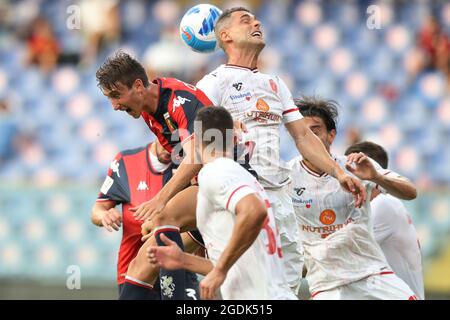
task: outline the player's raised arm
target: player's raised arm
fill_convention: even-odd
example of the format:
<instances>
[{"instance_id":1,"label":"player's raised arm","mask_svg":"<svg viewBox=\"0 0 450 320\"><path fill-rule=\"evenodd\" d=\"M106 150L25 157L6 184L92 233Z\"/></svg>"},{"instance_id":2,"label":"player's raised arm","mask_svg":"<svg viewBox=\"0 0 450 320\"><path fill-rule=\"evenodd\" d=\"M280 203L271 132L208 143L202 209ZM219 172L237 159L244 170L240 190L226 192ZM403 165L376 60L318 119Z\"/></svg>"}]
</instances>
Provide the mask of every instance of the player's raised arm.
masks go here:
<instances>
[{"instance_id":1,"label":"player's raised arm","mask_svg":"<svg viewBox=\"0 0 450 320\"><path fill-rule=\"evenodd\" d=\"M320 140L307 126L304 120L301 119L284 124L286 127L293 139L299 152L319 169L336 178L344 189L351 192L355 198L355 206L359 207L365 201L366 195L365 189L358 180L345 173L345 172L331 157Z\"/></svg>"},{"instance_id":2,"label":"player's raised arm","mask_svg":"<svg viewBox=\"0 0 450 320\"><path fill-rule=\"evenodd\" d=\"M389 175L385 175L383 170L377 170L368 156L361 152L357 153L348 154L346 168L351 172L361 179L370 181L382 187L388 193L400 199L407 200L414 200L417 196L417 191L413 183L405 178L399 177L393 177Z\"/></svg>"},{"instance_id":3,"label":"player's raised arm","mask_svg":"<svg viewBox=\"0 0 450 320\"><path fill-rule=\"evenodd\" d=\"M137 207L130 209L131 211L135 211L134 217L139 220L152 219L155 214L159 214L164 208L168 201L175 195L189 185L190 181L196 176L201 169L202 165L194 162L194 139L191 139L183 144L183 149L186 155L173 176L158 193L155 197Z\"/></svg>"},{"instance_id":4,"label":"player's raised arm","mask_svg":"<svg viewBox=\"0 0 450 320\"><path fill-rule=\"evenodd\" d=\"M232 236L229 241L227 246L220 257L215 267L218 270L226 274L231 267L256 239L260 232L267 215L267 210L265 205L261 199L254 193L252 193L239 200L235 207L236 221L233 231Z\"/></svg>"},{"instance_id":5,"label":"player's raised arm","mask_svg":"<svg viewBox=\"0 0 450 320\"><path fill-rule=\"evenodd\" d=\"M210 260L197 256L183 252L176 243L163 234L161 234L161 239L165 246L149 246L147 249L147 256L149 263L150 263L158 267L170 270L185 269L192 272L204 275L208 274L213 269L213 265Z\"/></svg>"}]
</instances>

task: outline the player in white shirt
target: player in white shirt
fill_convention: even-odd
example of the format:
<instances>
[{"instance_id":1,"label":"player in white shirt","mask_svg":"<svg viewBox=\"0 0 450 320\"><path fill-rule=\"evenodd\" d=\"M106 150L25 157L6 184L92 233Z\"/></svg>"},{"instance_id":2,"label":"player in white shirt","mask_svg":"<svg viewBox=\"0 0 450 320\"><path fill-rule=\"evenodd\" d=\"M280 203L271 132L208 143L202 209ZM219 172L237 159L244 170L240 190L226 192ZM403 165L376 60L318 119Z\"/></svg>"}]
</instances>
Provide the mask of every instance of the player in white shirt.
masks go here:
<instances>
[{"instance_id":1,"label":"player in white shirt","mask_svg":"<svg viewBox=\"0 0 450 320\"><path fill-rule=\"evenodd\" d=\"M202 109L197 116L197 120L202 122L202 132L196 132L197 153L204 165L199 174L199 188L197 203L197 226L203 237L210 260L183 253L176 244L161 235L162 240L169 246L163 247L149 246L148 255L150 263L169 269L187 269L207 276L201 281L200 287L202 299L211 299L217 297L216 292L220 287L220 294L223 299L296 299L284 277L281 248L273 214L266 194L263 188L253 176L232 159L234 134L226 134L233 132L233 121L228 111L220 107ZM212 138L208 134L214 129ZM153 232L158 233L159 228Z\"/></svg>"},{"instance_id":2,"label":"player in white shirt","mask_svg":"<svg viewBox=\"0 0 450 320\"><path fill-rule=\"evenodd\" d=\"M398 199L390 195L384 194L377 189L372 192L371 209L373 220L373 229L375 238L382 250L390 266L396 275L406 283L413 291L418 299L422 300L425 299L422 266L422 256L418 236L410 215L402 202ZM381 146L371 142L364 141L354 144L345 151L345 155L353 153L362 152L378 163L382 168L387 169L388 165L388 156L386 151ZM391 171L386 171L385 175L402 178Z\"/></svg>"},{"instance_id":3,"label":"player in white shirt","mask_svg":"<svg viewBox=\"0 0 450 320\"><path fill-rule=\"evenodd\" d=\"M292 160L292 190L291 194L297 216L304 251L305 265L307 272L306 276L313 299L416 299L410 288L392 272L381 249L374 238L370 210L370 198L366 200L361 208L356 208L350 194L343 192L338 182L309 161L299 157ZM368 197L377 185L394 196L405 199L412 199L416 197L416 190L413 184L405 180L384 176L381 167L362 153L334 157L341 167L355 175L363 181ZM310 128L321 140L329 152L336 133L337 107L333 102L307 99L296 102Z\"/></svg>"},{"instance_id":4,"label":"player in white shirt","mask_svg":"<svg viewBox=\"0 0 450 320\"><path fill-rule=\"evenodd\" d=\"M215 27L216 37L219 45L227 55L228 63L220 66L197 83L197 87L203 91L214 104L225 107L231 114L234 120L238 120L245 125L248 133L243 135L243 140L255 141L255 148L250 163L258 174L259 180L268 194L280 234L288 281L292 289L297 292L302 277L297 265L303 260L292 202L287 191L289 180L289 168L280 158L280 145L279 128L284 124L295 142L297 148L305 158L309 159L325 172L337 178L344 188L353 192L358 202L362 202L363 194L359 197L355 194L363 191L358 181L348 175L333 161L320 142L307 127L294 103L290 92L286 85L279 77L259 72L257 68L259 55L265 45L261 24L246 8L238 7L224 11L217 21Z\"/></svg>"}]
</instances>

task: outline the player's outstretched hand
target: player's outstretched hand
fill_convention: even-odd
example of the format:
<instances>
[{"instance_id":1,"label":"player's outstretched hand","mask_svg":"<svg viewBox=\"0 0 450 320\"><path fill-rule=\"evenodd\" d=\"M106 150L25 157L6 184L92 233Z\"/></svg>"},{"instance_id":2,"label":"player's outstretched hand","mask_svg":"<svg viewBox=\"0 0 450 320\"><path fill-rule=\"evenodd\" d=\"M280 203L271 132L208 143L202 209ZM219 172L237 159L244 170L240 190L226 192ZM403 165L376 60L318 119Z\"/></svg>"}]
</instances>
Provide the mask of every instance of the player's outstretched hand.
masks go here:
<instances>
[{"instance_id":1,"label":"player's outstretched hand","mask_svg":"<svg viewBox=\"0 0 450 320\"><path fill-rule=\"evenodd\" d=\"M376 169L372 163L369 159L364 153L360 152L361 153L353 153L347 156L347 161L346 168L355 175L359 178L363 180L371 180L377 177L378 173Z\"/></svg>"},{"instance_id":2,"label":"player's outstretched hand","mask_svg":"<svg viewBox=\"0 0 450 320\"><path fill-rule=\"evenodd\" d=\"M114 208L110 208L102 217L101 222L104 227L110 232L114 232L112 231L114 230L118 231L121 226L122 220L122 215Z\"/></svg>"},{"instance_id":3,"label":"player's outstretched hand","mask_svg":"<svg viewBox=\"0 0 450 320\"><path fill-rule=\"evenodd\" d=\"M212 300L217 298L216 293L217 291L223 283L226 277L226 274L216 268L213 268L200 283L200 295L202 300Z\"/></svg>"},{"instance_id":4,"label":"player's outstretched hand","mask_svg":"<svg viewBox=\"0 0 450 320\"><path fill-rule=\"evenodd\" d=\"M345 190L352 193L354 197L355 206L356 208L360 208L362 206L366 199L366 191L364 187L358 179L346 174L343 175L338 177L338 179L342 187Z\"/></svg>"},{"instance_id":5,"label":"player's outstretched hand","mask_svg":"<svg viewBox=\"0 0 450 320\"><path fill-rule=\"evenodd\" d=\"M133 217L134 215L135 220L149 220L153 218L156 214L160 214L164 208L166 204L162 201L157 197L157 196L152 199L143 203L136 207L130 208L130 211L134 212Z\"/></svg>"},{"instance_id":6,"label":"player's outstretched hand","mask_svg":"<svg viewBox=\"0 0 450 320\"><path fill-rule=\"evenodd\" d=\"M175 242L171 240L163 234L161 234L161 241L167 246L149 246L147 249L147 258L150 264L152 264L158 267L170 270L183 269L183 252Z\"/></svg>"}]
</instances>

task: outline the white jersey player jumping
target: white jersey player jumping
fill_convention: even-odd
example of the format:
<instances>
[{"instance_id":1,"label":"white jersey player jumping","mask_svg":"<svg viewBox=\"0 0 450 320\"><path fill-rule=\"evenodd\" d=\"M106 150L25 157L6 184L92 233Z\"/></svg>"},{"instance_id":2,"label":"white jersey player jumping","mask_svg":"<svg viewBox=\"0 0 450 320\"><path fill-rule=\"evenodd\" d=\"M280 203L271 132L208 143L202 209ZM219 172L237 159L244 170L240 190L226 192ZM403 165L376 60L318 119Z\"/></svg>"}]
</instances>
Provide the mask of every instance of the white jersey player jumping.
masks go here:
<instances>
[{"instance_id":1,"label":"white jersey player jumping","mask_svg":"<svg viewBox=\"0 0 450 320\"><path fill-rule=\"evenodd\" d=\"M210 299L218 297L216 293L219 288L221 296L224 300L234 299L284 299L296 299L285 280L284 276L279 238L270 204L264 189L252 175L232 159L233 153L233 135L226 132L233 132L233 121L228 111L220 107L202 109L197 115L197 119L202 125L202 132L195 132L197 151L204 165L199 174L199 188L197 204L197 226L203 237L210 260L183 253L175 243L162 236L167 247L150 247L148 251L149 262L167 269L178 269L182 268L206 275L200 285L201 299ZM210 134L212 131L213 141Z\"/></svg>"},{"instance_id":2,"label":"white jersey player jumping","mask_svg":"<svg viewBox=\"0 0 450 320\"><path fill-rule=\"evenodd\" d=\"M394 274L375 239L372 230L372 220L370 212L370 198L366 200L361 208L356 208L350 195L342 191L336 180L332 179L312 162L299 157L292 160L292 183L291 194L298 221L304 252L307 279L313 299L417 299L409 287ZM385 176L380 166L361 153L354 153L347 156L333 157L340 165L363 181L368 197L377 186L397 197L405 199L412 199L416 197L416 190L413 184L405 180ZM337 106L332 102L307 98L296 102L310 128L322 141L329 152L336 133Z\"/></svg>"},{"instance_id":3,"label":"white jersey player jumping","mask_svg":"<svg viewBox=\"0 0 450 320\"><path fill-rule=\"evenodd\" d=\"M280 160L280 144L279 129L283 123L296 143L297 148L305 158L309 159L325 172L336 178L342 187L353 193L359 206L365 196L364 190L356 179L347 174L333 161L320 142L307 127L293 101L292 96L284 82L279 77L261 73L257 68L259 54L265 46L261 24L246 8L236 7L225 11L219 18L214 29L219 45L227 55L228 63L220 66L197 83L197 87L203 91L214 104L225 107L231 114L234 119L244 124L247 134L242 138L256 143L250 163L258 174L259 180L268 194L280 233L285 269L290 287L297 293L301 278L301 273L298 266L303 260L292 202L285 187L289 182L289 169Z\"/></svg>"},{"instance_id":4,"label":"white jersey player jumping","mask_svg":"<svg viewBox=\"0 0 450 320\"><path fill-rule=\"evenodd\" d=\"M372 192L371 209L373 220L373 229L375 238L382 250L390 266L396 275L406 283L413 291L418 299L425 300L422 265L422 256L418 236L410 215L402 202L398 199L390 195L382 193L377 189ZM388 165L388 156L383 147L372 142L364 141L351 146L346 150L345 155L362 152L378 163L382 168L387 169ZM402 178L392 171L388 171L384 174L397 178Z\"/></svg>"}]
</instances>

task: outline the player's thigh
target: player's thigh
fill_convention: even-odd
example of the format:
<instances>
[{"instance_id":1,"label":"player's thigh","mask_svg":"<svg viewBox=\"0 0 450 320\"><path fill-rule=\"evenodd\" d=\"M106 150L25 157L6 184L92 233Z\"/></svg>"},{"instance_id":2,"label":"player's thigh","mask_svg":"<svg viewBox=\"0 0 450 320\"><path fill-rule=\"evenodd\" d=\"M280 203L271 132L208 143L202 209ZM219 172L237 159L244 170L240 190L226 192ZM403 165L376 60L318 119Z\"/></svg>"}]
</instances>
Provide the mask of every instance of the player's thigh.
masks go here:
<instances>
[{"instance_id":1,"label":"player's thigh","mask_svg":"<svg viewBox=\"0 0 450 320\"><path fill-rule=\"evenodd\" d=\"M128 274L137 277L140 281L146 279L149 281L154 280L154 279L159 271L160 270L148 262L147 257L147 251L148 247L153 246L157 246L156 240L154 236L152 236L146 240L140 248L135 258L131 262L128 269ZM200 245L192 239L192 237L186 233L182 233L181 235L183 243L185 248L185 252L192 253L199 249Z\"/></svg>"},{"instance_id":2,"label":"player's thigh","mask_svg":"<svg viewBox=\"0 0 450 320\"><path fill-rule=\"evenodd\" d=\"M180 227L180 231L183 232L196 229L196 210L197 200L198 186L190 186L180 192L171 199L166 205L163 211L159 217L159 225L174 225Z\"/></svg>"},{"instance_id":3,"label":"player's thigh","mask_svg":"<svg viewBox=\"0 0 450 320\"><path fill-rule=\"evenodd\" d=\"M184 247L184 251L190 253L192 253L196 251L201 247L188 233L189 232L185 232L181 234L181 235Z\"/></svg>"},{"instance_id":4,"label":"player's thigh","mask_svg":"<svg viewBox=\"0 0 450 320\"><path fill-rule=\"evenodd\" d=\"M288 196L285 189L282 188L278 190L270 190L267 192L275 218L280 238L286 279L294 294L297 294L301 283L303 264L303 251L300 240L299 228L292 204L292 200Z\"/></svg>"},{"instance_id":5,"label":"player's thigh","mask_svg":"<svg viewBox=\"0 0 450 320\"><path fill-rule=\"evenodd\" d=\"M342 300L346 299L343 296L342 288L338 287L329 290L316 292L313 292L311 296L313 300Z\"/></svg>"},{"instance_id":6,"label":"player's thigh","mask_svg":"<svg viewBox=\"0 0 450 320\"><path fill-rule=\"evenodd\" d=\"M382 274L380 275L373 275L361 281L360 282L364 285L360 285L359 289L362 291L360 295L368 299L379 300L407 300L409 299L413 300L417 299L413 292L405 282L399 278L394 274Z\"/></svg>"}]
</instances>

